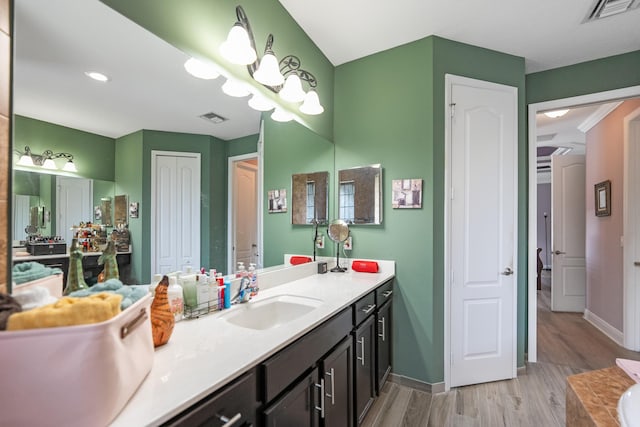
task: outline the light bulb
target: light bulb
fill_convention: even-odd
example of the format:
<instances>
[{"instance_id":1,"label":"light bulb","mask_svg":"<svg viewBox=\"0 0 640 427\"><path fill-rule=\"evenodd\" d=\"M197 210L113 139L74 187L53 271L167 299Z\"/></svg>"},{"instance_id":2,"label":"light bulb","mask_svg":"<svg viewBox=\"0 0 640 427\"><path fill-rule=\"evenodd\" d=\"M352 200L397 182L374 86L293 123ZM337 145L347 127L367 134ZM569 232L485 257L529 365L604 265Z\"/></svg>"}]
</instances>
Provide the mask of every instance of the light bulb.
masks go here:
<instances>
[{"instance_id":1,"label":"light bulb","mask_svg":"<svg viewBox=\"0 0 640 427\"><path fill-rule=\"evenodd\" d=\"M319 98L315 90L311 89L307 93L305 97L304 102L300 107L300 111L305 114L310 115L318 115L324 112L324 109L320 103Z\"/></svg>"},{"instance_id":2,"label":"light bulb","mask_svg":"<svg viewBox=\"0 0 640 427\"><path fill-rule=\"evenodd\" d=\"M283 87L279 94L279 95L283 100L291 102L299 102L303 101L305 97L305 93L302 88L302 84L300 79L297 74L292 74L287 77Z\"/></svg>"},{"instance_id":3,"label":"light bulb","mask_svg":"<svg viewBox=\"0 0 640 427\"><path fill-rule=\"evenodd\" d=\"M257 60L257 55L254 48L251 45L247 31L240 23L236 23L229 32L227 39L220 47L221 54L231 63L241 65L248 65L253 63Z\"/></svg>"},{"instance_id":4,"label":"light bulb","mask_svg":"<svg viewBox=\"0 0 640 427\"><path fill-rule=\"evenodd\" d=\"M222 89L224 93L230 96L235 97L244 97L249 95L250 93L245 84L239 82L231 79L227 79L227 81L223 84Z\"/></svg>"},{"instance_id":5,"label":"light bulb","mask_svg":"<svg viewBox=\"0 0 640 427\"><path fill-rule=\"evenodd\" d=\"M264 55L257 70L253 74L254 79L260 83L269 86L278 86L284 84L284 77L280 71L278 61L273 53L269 52Z\"/></svg>"},{"instance_id":6,"label":"light bulb","mask_svg":"<svg viewBox=\"0 0 640 427\"><path fill-rule=\"evenodd\" d=\"M195 58L190 58L185 62L184 66L187 72L188 72L195 77L202 79L213 79L217 78L220 74L214 66L210 64Z\"/></svg>"},{"instance_id":7,"label":"light bulb","mask_svg":"<svg viewBox=\"0 0 640 427\"><path fill-rule=\"evenodd\" d=\"M275 104L264 96L258 94L254 94L250 100L248 101L248 105L255 110L260 111L268 111L274 108Z\"/></svg>"},{"instance_id":8,"label":"light bulb","mask_svg":"<svg viewBox=\"0 0 640 427\"><path fill-rule=\"evenodd\" d=\"M23 154L18 162L19 165L26 166L34 166L33 160L31 156L27 154Z\"/></svg>"},{"instance_id":9,"label":"light bulb","mask_svg":"<svg viewBox=\"0 0 640 427\"><path fill-rule=\"evenodd\" d=\"M280 122L287 122L292 120L294 115L280 108L276 108L274 112L271 114L271 118L275 121Z\"/></svg>"},{"instance_id":10,"label":"light bulb","mask_svg":"<svg viewBox=\"0 0 640 427\"><path fill-rule=\"evenodd\" d=\"M55 163L51 158L46 158L48 159L45 159L42 165L43 168L52 170L56 170L57 168L56 164Z\"/></svg>"}]
</instances>

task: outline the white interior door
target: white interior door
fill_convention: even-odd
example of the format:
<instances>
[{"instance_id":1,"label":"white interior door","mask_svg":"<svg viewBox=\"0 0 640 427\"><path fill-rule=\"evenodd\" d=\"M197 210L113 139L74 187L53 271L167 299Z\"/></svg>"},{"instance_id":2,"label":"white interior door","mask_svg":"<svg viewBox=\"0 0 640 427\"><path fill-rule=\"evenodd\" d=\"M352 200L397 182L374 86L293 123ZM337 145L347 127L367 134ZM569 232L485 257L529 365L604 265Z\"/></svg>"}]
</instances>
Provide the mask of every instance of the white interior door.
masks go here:
<instances>
[{"instance_id":1,"label":"white interior door","mask_svg":"<svg viewBox=\"0 0 640 427\"><path fill-rule=\"evenodd\" d=\"M234 163L234 171L233 212L234 216L233 227L233 245L234 251L233 262L232 266L236 266L238 262L243 262L248 269L249 263L257 263L258 248L257 233L257 177L258 169L256 164L252 164L251 161L239 161Z\"/></svg>"},{"instance_id":2,"label":"white interior door","mask_svg":"<svg viewBox=\"0 0 640 427\"><path fill-rule=\"evenodd\" d=\"M195 271L200 268L200 153L170 153L153 151L152 156L152 263L151 274L163 274L178 270L184 271L188 265Z\"/></svg>"},{"instance_id":3,"label":"white interior door","mask_svg":"<svg viewBox=\"0 0 640 427\"><path fill-rule=\"evenodd\" d=\"M515 271L517 240L517 88L462 78L448 76L449 103L451 107L450 132L450 204L447 231L449 237L448 278L450 285L450 361L448 386L459 386L516 377L516 301L517 287Z\"/></svg>"},{"instance_id":4,"label":"white interior door","mask_svg":"<svg viewBox=\"0 0 640 427\"><path fill-rule=\"evenodd\" d=\"M30 196L26 195L18 195L14 195L13 212L13 225L14 223L13 236L13 240L25 240L27 237L26 228L30 223Z\"/></svg>"},{"instance_id":5,"label":"white interior door","mask_svg":"<svg viewBox=\"0 0 640 427\"><path fill-rule=\"evenodd\" d=\"M57 176L56 189L56 211L57 215L56 222L56 234L63 237L69 248L74 234L73 226L77 226L82 222L91 222L93 217L93 211L92 180L88 179L59 176Z\"/></svg>"},{"instance_id":6,"label":"white interior door","mask_svg":"<svg viewBox=\"0 0 640 427\"><path fill-rule=\"evenodd\" d=\"M551 162L552 174L552 213L551 217L552 229L552 260L551 307L552 311L584 312L586 301L585 220L585 157L581 155L563 155L561 156L552 156Z\"/></svg>"}]
</instances>

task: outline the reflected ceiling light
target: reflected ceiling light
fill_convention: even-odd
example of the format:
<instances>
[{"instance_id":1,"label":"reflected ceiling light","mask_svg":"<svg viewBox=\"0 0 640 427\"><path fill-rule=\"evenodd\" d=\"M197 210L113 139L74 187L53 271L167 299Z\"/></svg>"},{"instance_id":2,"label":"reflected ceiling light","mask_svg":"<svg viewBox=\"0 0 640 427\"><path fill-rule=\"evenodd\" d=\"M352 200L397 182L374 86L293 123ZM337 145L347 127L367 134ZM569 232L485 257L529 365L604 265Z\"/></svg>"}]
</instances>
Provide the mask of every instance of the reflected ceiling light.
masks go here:
<instances>
[{"instance_id":1,"label":"reflected ceiling light","mask_svg":"<svg viewBox=\"0 0 640 427\"><path fill-rule=\"evenodd\" d=\"M238 21L231 29L226 40L220 47L220 51L224 58L233 64L244 65L248 65L253 63L257 60L257 55L254 47L253 47L247 30L240 21L242 16L238 16ZM244 11L240 9L243 15ZM237 13L238 15L238 9L236 9Z\"/></svg>"},{"instance_id":2,"label":"reflected ceiling light","mask_svg":"<svg viewBox=\"0 0 640 427\"><path fill-rule=\"evenodd\" d=\"M298 75L294 72L287 77L282 90L280 90L279 95L283 100L290 102L300 102L304 100L306 95L302 87L302 83Z\"/></svg>"},{"instance_id":3,"label":"reflected ceiling light","mask_svg":"<svg viewBox=\"0 0 640 427\"><path fill-rule=\"evenodd\" d=\"M71 172L77 172L76 166L72 160L68 160L65 164L63 168L64 171Z\"/></svg>"},{"instance_id":4,"label":"reflected ceiling light","mask_svg":"<svg viewBox=\"0 0 640 427\"><path fill-rule=\"evenodd\" d=\"M242 97L249 96L250 92L245 84L230 78L222 85L223 92L228 95L234 97Z\"/></svg>"},{"instance_id":5,"label":"reflected ceiling light","mask_svg":"<svg viewBox=\"0 0 640 427\"><path fill-rule=\"evenodd\" d=\"M323 113L324 109L320 103L319 98L315 90L311 89L305 96L303 104L300 107L300 111L305 114L310 115L318 115Z\"/></svg>"},{"instance_id":6,"label":"reflected ceiling light","mask_svg":"<svg viewBox=\"0 0 640 427\"><path fill-rule=\"evenodd\" d=\"M54 160L59 158L63 158L67 160L66 164L64 165L63 170L70 172L78 172L73 161L73 155L69 153L55 153L50 150L46 150L41 154L34 154L28 146L26 146L23 152L16 150L16 151L20 158L16 165L34 167L41 167L50 170L57 170L58 168Z\"/></svg>"},{"instance_id":7,"label":"reflected ceiling light","mask_svg":"<svg viewBox=\"0 0 640 427\"><path fill-rule=\"evenodd\" d=\"M260 111L268 111L275 108L275 104L270 100L263 96L259 94L254 94L248 102L248 105L255 110Z\"/></svg>"},{"instance_id":8,"label":"reflected ceiling light","mask_svg":"<svg viewBox=\"0 0 640 427\"><path fill-rule=\"evenodd\" d=\"M217 78L220 75L216 68L211 64L200 60L195 58L190 58L185 62L184 66L187 72L188 72L195 77L202 79L208 80Z\"/></svg>"},{"instance_id":9,"label":"reflected ceiling light","mask_svg":"<svg viewBox=\"0 0 640 427\"><path fill-rule=\"evenodd\" d=\"M90 78L97 81L102 82L107 82L111 79L109 77L102 73L94 71L86 71L84 74Z\"/></svg>"},{"instance_id":10,"label":"reflected ceiling light","mask_svg":"<svg viewBox=\"0 0 640 427\"><path fill-rule=\"evenodd\" d=\"M272 114L271 113L271 117L274 121L281 122L286 122L290 121L294 118L293 114L290 113L278 107L276 107L276 108Z\"/></svg>"},{"instance_id":11,"label":"reflected ceiling light","mask_svg":"<svg viewBox=\"0 0 640 427\"><path fill-rule=\"evenodd\" d=\"M546 112L543 114L550 118L558 118L563 116L570 111L568 110L570 109L559 109L561 110L557 110Z\"/></svg>"},{"instance_id":12,"label":"reflected ceiling light","mask_svg":"<svg viewBox=\"0 0 640 427\"><path fill-rule=\"evenodd\" d=\"M278 61L273 52L269 49L264 55L260 62L258 69L254 72L253 77L257 82L267 86L281 86L284 82L284 77L280 71L279 65Z\"/></svg>"}]
</instances>

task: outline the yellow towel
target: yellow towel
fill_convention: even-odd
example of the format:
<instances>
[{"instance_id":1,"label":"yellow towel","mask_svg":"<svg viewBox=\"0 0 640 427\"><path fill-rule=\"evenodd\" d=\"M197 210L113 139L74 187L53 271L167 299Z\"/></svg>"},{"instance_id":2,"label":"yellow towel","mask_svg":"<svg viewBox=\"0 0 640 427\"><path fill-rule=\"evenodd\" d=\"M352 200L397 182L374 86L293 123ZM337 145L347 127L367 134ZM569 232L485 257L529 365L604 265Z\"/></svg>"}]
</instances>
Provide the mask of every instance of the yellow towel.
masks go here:
<instances>
[{"instance_id":1,"label":"yellow towel","mask_svg":"<svg viewBox=\"0 0 640 427\"><path fill-rule=\"evenodd\" d=\"M83 297L64 297L54 303L28 311L14 314L9 317L6 330L17 330L41 328L68 326L97 323L108 320L120 313L120 305L123 295L107 293L101 293Z\"/></svg>"}]
</instances>

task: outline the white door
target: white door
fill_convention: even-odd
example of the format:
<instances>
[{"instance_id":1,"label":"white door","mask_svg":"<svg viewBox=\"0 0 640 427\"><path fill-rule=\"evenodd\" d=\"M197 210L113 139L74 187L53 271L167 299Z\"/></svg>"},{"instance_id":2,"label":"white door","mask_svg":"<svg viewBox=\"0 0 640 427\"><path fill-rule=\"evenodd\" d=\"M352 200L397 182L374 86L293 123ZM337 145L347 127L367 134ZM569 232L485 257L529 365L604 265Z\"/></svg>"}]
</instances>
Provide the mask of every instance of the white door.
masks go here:
<instances>
[{"instance_id":1,"label":"white door","mask_svg":"<svg viewBox=\"0 0 640 427\"><path fill-rule=\"evenodd\" d=\"M152 207L152 259L151 274L163 274L179 270L184 271L189 265L195 273L200 267L200 153L173 153L152 151L152 195L151 199Z\"/></svg>"},{"instance_id":2,"label":"white door","mask_svg":"<svg viewBox=\"0 0 640 427\"><path fill-rule=\"evenodd\" d=\"M93 222L93 213L92 180L79 178L57 176L56 210L57 215L56 222L56 234L63 237L68 247L70 247L74 232L71 227L77 226L82 222Z\"/></svg>"},{"instance_id":3,"label":"white door","mask_svg":"<svg viewBox=\"0 0 640 427\"><path fill-rule=\"evenodd\" d=\"M551 252L552 256L551 309L555 311L576 312L584 312L586 300L585 223L585 157L581 155L564 155L551 157L552 179L551 189L552 195L551 221L552 235L551 239L552 243Z\"/></svg>"},{"instance_id":4,"label":"white door","mask_svg":"<svg viewBox=\"0 0 640 427\"><path fill-rule=\"evenodd\" d=\"M451 112L450 129L450 205L447 231L449 236L448 277L450 284L450 349L449 386L460 386L516 377L516 304L517 284L515 272L517 238L517 88L464 78L447 76Z\"/></svg>"},{"instance_id":5,"label":"white door","mask_svg":"<svg viewBox=\"0 0 640 427\"><path fill-rule=\"evenodd\" d=\"M14 223L13 236L13 240L26 240L27 236L28 236L25 230L30 223L30 196L26 195L18 195L14 195L13 212L13 225Z\"/></svg>"},{"instance_id":6,"label":"white door","mask_svg":"<svg viewBox=\"0 0 640 427\"><path fill-rule=\"evenodd\" d=\"M233 253L232 270L241 260L247 268L250 263L257 263L258 248L257 233L257 177L258 169L254 159L253 164L252 161L240 161L234 162L233 181L233 191L232 195L233 201Z\"/></svg>"}]
</instances>

